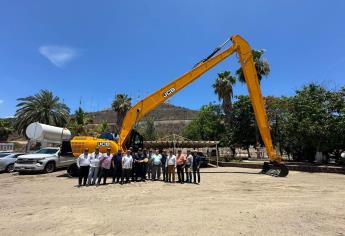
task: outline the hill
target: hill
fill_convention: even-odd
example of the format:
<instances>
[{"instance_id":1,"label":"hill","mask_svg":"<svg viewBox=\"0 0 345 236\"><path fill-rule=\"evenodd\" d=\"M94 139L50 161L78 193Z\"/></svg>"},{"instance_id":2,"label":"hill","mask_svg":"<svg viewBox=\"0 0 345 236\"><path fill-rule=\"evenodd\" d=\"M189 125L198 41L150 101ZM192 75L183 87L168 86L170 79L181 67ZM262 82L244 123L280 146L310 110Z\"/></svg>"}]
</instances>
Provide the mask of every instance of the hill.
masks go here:
<instances>
[{"instance_id":1,"label":"hill","mask_svg":"<svg viewBox=\"0 0 345 236\"><path fill-rule=\"evenodd\" d=\"M189 124L198 113L198 111L178 106L173 105L168 103L163 103L149 113L147 115L139 124L143 124L147 119L153 119L154 121L155 127L159 137L169 135L174 133L177 134L181 134L183 129ZM117 116L116 112L110 109L106 109L101 111L89 113L94 125L96 125L106 121L111 129L115 129Z\"/></svg>"}]
</instances>

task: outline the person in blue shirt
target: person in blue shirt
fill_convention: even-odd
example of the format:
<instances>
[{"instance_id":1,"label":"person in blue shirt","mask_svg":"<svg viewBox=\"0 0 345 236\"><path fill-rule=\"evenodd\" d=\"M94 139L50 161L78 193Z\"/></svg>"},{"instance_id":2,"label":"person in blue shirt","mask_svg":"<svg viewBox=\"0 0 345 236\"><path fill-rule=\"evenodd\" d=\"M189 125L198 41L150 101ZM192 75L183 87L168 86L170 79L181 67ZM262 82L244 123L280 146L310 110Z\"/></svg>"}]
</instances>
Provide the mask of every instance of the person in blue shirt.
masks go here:
<instances>
[{"instance_id":1,"label":"person in blue shirt","mask_svg":"<svg viewBox=\"0 0 345 236\"><path fill-rule=\"evenodd\" d=\"M119 149L117 154L113 156L112 165L114 171L113 176L113 183L115 183L115 179L116 179L116 183L119 183L122 175L122 151L123 150Z\"/></svg>"},{"instance_id":2,"label":"person in blue shirt","mask_svg":"<svg viewBox=\"0 0 345 236\"><path fill-rule=\"evenodd\" d=\"M194 152L192 152L193 159L192 160L193 176L194 184L199 184L200 182L200 170L201 160L201 156ZM196 183L196 177L198 177L198 181Z\"/></svg>"}]
</instances>

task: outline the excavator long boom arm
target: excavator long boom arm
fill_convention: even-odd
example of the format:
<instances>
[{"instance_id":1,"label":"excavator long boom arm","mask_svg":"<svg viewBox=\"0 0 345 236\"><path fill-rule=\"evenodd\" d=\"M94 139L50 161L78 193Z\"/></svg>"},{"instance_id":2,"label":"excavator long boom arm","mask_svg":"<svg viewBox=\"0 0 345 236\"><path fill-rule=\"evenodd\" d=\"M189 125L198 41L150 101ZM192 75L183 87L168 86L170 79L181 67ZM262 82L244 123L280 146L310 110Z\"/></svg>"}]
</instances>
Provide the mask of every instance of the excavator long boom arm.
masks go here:
<instances>
[{"instance_id":1,"label":"excavator long boom arm","mask_svg":"<svg viewBox=\"0 0 345 236\"><path fill-rule=\"evenodd\" d=\"M250 45L239 35L235 35L231 37L232 45L228 48L204 61L186 73L167 85L156 91L133 106L126 115L121 128L119 143L122 149L126 149L125 144L135 124L139 121L149 112L165 101L206 72L231 55L235 52L238 54L248 89L256 120L261 136L266 148L270 161L276 163L281 163L281 158L277 155L273 146L263 98L261 92L256 70Z\"/></svg>"}]
</instances>

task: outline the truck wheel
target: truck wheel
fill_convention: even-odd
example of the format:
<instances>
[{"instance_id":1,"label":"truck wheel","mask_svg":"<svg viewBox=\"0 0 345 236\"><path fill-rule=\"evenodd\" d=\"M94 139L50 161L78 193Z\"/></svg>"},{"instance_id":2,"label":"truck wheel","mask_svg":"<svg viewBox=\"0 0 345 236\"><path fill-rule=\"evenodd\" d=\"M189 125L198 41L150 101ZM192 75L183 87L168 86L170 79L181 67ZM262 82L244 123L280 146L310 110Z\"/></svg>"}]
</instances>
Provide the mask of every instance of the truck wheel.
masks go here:
<instances>
[{"instance_id":1,"label":"truck wheel","mask_svg":"<svg viewBox=\"0 0 345 236\"><path fill-rule=\"evenodd\" d=\"M9 164L6 169L7 172L10 173L14 172L14 164Z\"/></svg>"},{"instance_id":2,"label":"truck wheel","mask_svg":"<svg viewBox=\"0 0 345 236\"><path fill-rule=\"evenodd\" d=\"M78 177L79 175L79 169L76 163L74 163L70 165L67 170L67 173L69 177Z\"/></svg>"},{"instance_id":3,"label":"truck wheel","mask_svg":"<svg viewBox=\"0 0 345 236\"><path fill-rule=\"evenodd\" d=\"M48 162L45 167L44 169L44 173L50 173L54 172L55 168L55 163L53 162Z\"/></svg>"}]
</instances>

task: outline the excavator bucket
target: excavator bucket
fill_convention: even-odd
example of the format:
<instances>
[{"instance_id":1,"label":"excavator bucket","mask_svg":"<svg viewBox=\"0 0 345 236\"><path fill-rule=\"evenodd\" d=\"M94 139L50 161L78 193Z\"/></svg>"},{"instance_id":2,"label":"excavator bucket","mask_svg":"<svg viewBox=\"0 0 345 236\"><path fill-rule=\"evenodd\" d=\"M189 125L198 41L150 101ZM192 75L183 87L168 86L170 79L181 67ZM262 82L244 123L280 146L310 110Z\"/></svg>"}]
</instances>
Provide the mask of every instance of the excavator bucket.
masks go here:
<instances>
[{"instance_id":1,"label":"excavator bucket","mask_svg":"<svg viewBox=\"0 0 345 236\"><path fill-rule=\"evenodd\" d=\"M289 173L289 169L284 164L276 162L264 162L263 168L261 173L264 174L276 177L286 177Z\"/></svg>"}]
</instances>

